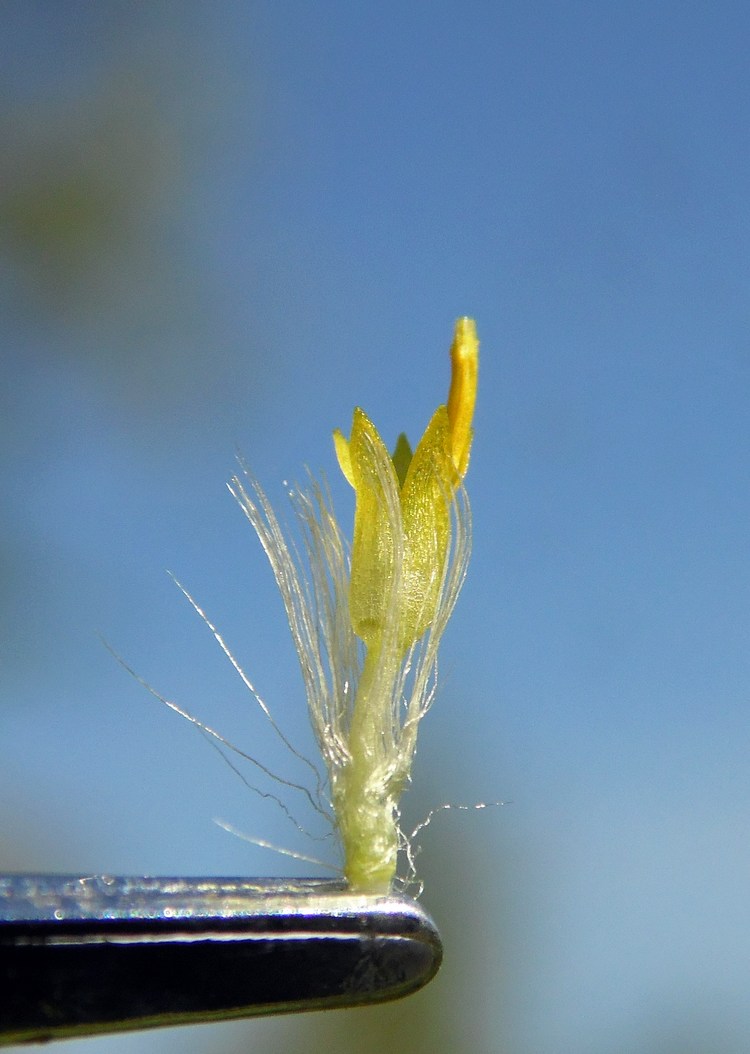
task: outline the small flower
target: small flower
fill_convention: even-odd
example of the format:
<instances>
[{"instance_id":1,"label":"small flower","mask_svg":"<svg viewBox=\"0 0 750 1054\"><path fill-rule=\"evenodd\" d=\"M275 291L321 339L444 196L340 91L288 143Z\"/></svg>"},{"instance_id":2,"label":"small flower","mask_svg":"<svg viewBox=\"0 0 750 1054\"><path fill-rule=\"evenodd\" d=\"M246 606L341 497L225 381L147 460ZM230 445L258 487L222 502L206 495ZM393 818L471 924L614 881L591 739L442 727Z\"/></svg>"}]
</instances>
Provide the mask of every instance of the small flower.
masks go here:
<instances>
[{"instance_id":1,"label":"small flower","mask_svg":"<svg viewBox=\"0 0 750 1054\"><path fill-rule=\"evenodd\" d=\"M398 825L400 796L409 780L419 722L431 704L435 691L438 646L464 580L470 549L470 511L462 480L468 468L477 380L478 346L474 321L464 317L457 322L451 351L452 377L447 404L437 409L413 454L405 435L400 436L392 457L365 411L355 408L350 439L337 430L333 437L340 468L355 492L354 536L350 550L337 521L326 489L313 481L310 491L295 491L293 498L303 531L306 566L288 542L260 485L247 470L229 486L258 535L271 564L285 607L304 679L310 717L327 769L331 803L343 850L345 876L353 889L368 893L388 892L396 874L398 853L405 840Z\"/></svg>"}]
</instances>

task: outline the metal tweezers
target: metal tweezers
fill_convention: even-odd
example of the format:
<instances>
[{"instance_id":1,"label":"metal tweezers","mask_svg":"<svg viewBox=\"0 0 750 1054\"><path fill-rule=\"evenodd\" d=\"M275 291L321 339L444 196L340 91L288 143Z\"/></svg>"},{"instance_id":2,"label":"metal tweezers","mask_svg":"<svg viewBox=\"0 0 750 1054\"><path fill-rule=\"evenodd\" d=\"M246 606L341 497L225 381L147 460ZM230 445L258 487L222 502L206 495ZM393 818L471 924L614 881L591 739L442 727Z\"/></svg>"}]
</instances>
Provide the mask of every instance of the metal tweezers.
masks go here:
<instances>
[{"instance_id":1,"label":"metal tweezers","mask_svg":"<svg viewBox=\"0 0 750 1054\"><path fill-rule=\"evenodd\" d=\"M108 876L0 875L0 1045L100 1034L108 1032L376 1003L406 995L430 981L440 965L442 950L436 925L414 900L397 896L371 897L351 893L342 882L324 880L112 877Z\"/></svg>"}]
</instances>

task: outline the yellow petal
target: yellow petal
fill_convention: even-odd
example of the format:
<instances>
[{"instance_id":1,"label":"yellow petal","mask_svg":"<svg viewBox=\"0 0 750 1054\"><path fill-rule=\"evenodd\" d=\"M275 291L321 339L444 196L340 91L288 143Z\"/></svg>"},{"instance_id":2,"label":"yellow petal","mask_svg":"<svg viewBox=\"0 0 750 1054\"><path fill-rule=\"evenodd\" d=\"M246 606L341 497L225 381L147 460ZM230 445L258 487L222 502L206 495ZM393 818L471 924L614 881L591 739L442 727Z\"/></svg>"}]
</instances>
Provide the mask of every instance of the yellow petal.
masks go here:
<instances>
[{"instance_id":1,"label":"yellow petal","mask_svg":"<svg viewBox=\"0 0 750 1054\"><path fill-rule=\"evenodd\" d=\"M450 425L452 458L459 473L463 478L467 471L473 434L471 425L475 406L478 374L478 357L479 345L474 321L466 316L456 321L454 338L451 350L452 375L447 407Z\"/></svg>"},{"instance_id":2,"label":"yellow petal","mask_svg":"<svg viewBox=\"0 0 750 1054\"><path fill-rule=\"evenodd\" d=\"M355 486L350 453L349 442L340 430L336 429L333 433L335 451L339 465L343 474L352 487Z\"/></svg>"},{"instance_id":3,"label":"yellow petal","mask_svg":"<svg viewBox=\"0 0 750 1054\"><path fill-rule=\"evenodd\" d=\"M405 539L401 588L402 600L400 635L401 646L404 651L421 636L433 621L439 600L450 537L450 511L455 473L449 454L450 427L447 411L444 405L435 412L413 456L402 491L402 513Z\"/></svg>"},{"instance_id":4,"label":"yellow petal","mask_svg":"<svg viewBox=\"0 0 750 1054\"><path fill-rule=\"evenodd\" d=\"M353 483L356 495L349 601L351 623L355 633L370 647L379 644L385 623L394 617L393 605L396 601L393 585L402 543L402 527L398 481L392 459L379 433L363 410L355 409L351 437L348 446Z\"/></svg>"}]
</instances>

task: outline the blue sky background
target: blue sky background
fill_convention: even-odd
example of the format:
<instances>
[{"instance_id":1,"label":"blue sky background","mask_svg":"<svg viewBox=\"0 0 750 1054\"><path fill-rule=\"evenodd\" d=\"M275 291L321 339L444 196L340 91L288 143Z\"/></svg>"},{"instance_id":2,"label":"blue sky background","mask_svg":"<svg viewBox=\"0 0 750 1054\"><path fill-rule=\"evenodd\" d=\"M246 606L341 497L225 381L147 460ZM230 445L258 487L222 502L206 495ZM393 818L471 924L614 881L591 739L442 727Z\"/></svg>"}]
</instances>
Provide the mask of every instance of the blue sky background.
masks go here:
<instances>
[{"instance_id":1,"label":"blue sky background","mask_svg":"<svg viewBox=\"0 0 750 1054\"><path fill-rule=\"evenodd\" d=\"M84 3L7 3L0 14L0 176L1 683L0 864L4 870L179 874L278 874L310 871L232 838L211 823L218 816L255 835L290 844L296 833L246 790L197 734L138 687L98 641L99 633L144 677L270 763L286 764L236 678L163 571L172 569L217 622L283 725L310 749L302 690L279 601L261 550L224 487L239 446L276 499L308 467L328 472L342 511L351 498L338 478L329 435L362 403L390 440L403 428L415 439L446 392L451 325L458 314L476 316L482 340L481 385L469 486L476 524L472 572L444 644L440 698L424 727L409 810L416 821L434 803L513 799L509 808L441 816L424 836L425 901L446 936L446 965L430 989L397 1008L86 1041L87 1051L350 1049L362 1029L392 1049L557 1054L744 1053L750 1043L748 885L750 881L750 593L749 522L750 260L750 14L742 3Z\"/></svg>"}]
</instances>

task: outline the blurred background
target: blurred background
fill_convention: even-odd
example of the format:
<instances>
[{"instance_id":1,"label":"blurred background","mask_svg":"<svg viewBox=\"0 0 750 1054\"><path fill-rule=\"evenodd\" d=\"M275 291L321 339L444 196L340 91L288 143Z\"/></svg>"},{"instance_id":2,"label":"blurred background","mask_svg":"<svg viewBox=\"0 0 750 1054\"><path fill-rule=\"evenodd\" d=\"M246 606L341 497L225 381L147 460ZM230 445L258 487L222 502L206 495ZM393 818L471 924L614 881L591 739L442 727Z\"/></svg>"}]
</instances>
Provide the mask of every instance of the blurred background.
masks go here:
<instances>
[{"instance_id":1,"label":"blurred background","mask_svg":"<svg viewBox=\"0 0 750 1054\"><path fill-rule=\"evenodd\" d=\"M352 499L335 466L330 435L362 403L390 442L404 428L416 439L448 387L447 352L456 315L474 315L482 338L481 388L469 485L476 525L471 574L444 643L440 697L423 730L407 815L416 822L438 803L513 800L506 808L440 814L422 837L423 901L445 936L445 967L427 990L393 1007L69 1042L68 1053L380 1051L527 1054L738 1054L750 1048L750 711L749 400L750 384L750 125L748 117L750 14L745 3L489 3L17 2L0 7L0 617L0 869L130 874L308 874L312 866L274 856L225 833L213 819L313 855L293 827L244 786L198 734L143 689L103 647L101 636L150 684L292 776L256 707L164 570L174 571L217 624L287 732L312 755L301 684L279 599L259 545L225 488L239 448L282 508L285 481L325 470L346 521Z\"/></svg>"}]
</instances>

